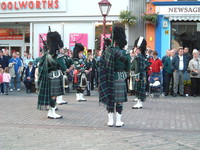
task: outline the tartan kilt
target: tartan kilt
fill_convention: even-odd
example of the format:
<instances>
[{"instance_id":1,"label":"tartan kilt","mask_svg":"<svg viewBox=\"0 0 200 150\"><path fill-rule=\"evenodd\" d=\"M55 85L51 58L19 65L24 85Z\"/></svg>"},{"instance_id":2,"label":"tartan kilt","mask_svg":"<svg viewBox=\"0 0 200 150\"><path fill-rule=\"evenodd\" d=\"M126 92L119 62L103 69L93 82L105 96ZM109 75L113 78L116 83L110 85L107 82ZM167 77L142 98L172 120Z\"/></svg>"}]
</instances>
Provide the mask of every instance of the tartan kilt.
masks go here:
<instances>
[{"instance_id":1,"label":"tartan kilt","mask_svg":"<svg viewBox=\"0 0 200 150\"><path fill-rule=\"evenodd\" d=\"M115 99L115 103L127 102L128 98L127 100L127 93L126 80L115 80L114 84L114 88L115 94L114 93Z\"/></svg>"},{"instance_id":2,"label":"tartan kilt","mask_svg":"<svg viewBox=\"0 0 200 150\"><path fill-rule=\"evenodd\" d=\"M75 89L79 89L80 88L84 89L86 87L81 87L82 74L78 74L78 82L76 83L73 82L73 86ZM86 82L87 82L87 81L86 80ZM87 86L87 85L86 84L86 86Z\"/></svg>"},{"instance_id":3,"label":"tartan kilt","mask_svg":"<svg viewBox=\"0 0 200 150\"><path fill-rule=\"evenodd\" d=\"M50 96L57 96L64 95L63 79L63 75L60 75L59 77L51 79L52 78L49 78L50 82Z\"/></svg>"},{"instance_id":4,"label":"tartan kilt","mask_svg":"<svg viewBox=\"0 0 200 150\"><path fill-rule=\"evenodd\" d=\"M144 99L142 100L146 99L146 89L145 91L146 87L145 79L141 80L141 78L138 82L137 81L135 85L136 87L136 94L135 92L136 96L140 99Z\"/></svg>"}]
</instances>

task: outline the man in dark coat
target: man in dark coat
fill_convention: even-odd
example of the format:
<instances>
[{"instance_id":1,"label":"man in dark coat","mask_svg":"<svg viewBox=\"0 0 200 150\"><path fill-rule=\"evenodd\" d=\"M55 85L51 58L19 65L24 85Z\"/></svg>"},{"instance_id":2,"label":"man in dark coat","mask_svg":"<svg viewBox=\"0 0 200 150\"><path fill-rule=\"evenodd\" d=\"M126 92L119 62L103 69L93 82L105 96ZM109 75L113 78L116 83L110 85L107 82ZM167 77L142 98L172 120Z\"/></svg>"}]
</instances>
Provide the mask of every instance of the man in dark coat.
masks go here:
<instances>
[{"instance_id":1,"label":"man in dark coat","mask_svg":"<svg viewBox=\"0 0 200 150\"><path fill-rule=\"evenodd\" d=\"M6 69L4 68L7 67L8 67L9 61L7 57L5 56L4 55L2 50L0 50L0 68Z\"/></svg>"},{"instance_id":2,"label":"man in dark coat","mask_svg":"<svg viewBox=\"0 0 200 150\"><path fill-rule=\"evenodd\" d=\"M35 77L35 66L34 68L33 63L31 60L28 64L28 66L25 71L24 83L26 88L26 93L31 93L31 91Z\"/></svg>"}]
</instances>

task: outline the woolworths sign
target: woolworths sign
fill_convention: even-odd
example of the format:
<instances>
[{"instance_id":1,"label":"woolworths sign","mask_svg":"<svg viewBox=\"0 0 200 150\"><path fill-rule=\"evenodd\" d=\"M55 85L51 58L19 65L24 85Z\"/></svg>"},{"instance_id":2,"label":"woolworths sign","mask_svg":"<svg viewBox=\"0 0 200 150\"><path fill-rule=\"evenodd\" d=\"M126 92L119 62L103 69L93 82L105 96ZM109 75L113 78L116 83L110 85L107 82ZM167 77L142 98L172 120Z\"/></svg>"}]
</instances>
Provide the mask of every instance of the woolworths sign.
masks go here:
<instances>
[{"instance_id":1,"label":"woolworths sign","mask_svg":"<svg viewBox=\"0 0 200 150\"><path fill-rule=\"evenodd\" d=\"M66 0L2 0L0 2L0 13L21 13L26 12L30 13L35 12L53 12L66 11Z\"/></svg>"}]
</instances>

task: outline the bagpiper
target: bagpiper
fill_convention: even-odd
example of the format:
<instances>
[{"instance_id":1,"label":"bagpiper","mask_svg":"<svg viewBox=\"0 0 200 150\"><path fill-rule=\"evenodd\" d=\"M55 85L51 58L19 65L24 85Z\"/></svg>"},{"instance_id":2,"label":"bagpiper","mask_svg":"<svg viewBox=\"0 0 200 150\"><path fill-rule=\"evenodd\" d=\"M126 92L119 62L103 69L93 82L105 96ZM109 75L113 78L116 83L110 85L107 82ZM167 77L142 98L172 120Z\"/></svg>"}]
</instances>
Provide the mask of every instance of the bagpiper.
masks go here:
<instances>
[{"instance_id":1,"label":"bagpiper","mask_svg":"<svg viewBox=\"0 0 200 150\"><path fill-rule=\"evenodd\" d=\"M145 84L146 78L146 71L148 67L151 64L147 61L145 53L147 44L146 39L145 41L144 37L140 37L135 41L134 46L134 51L136 55L136 59L137 65L136 63L137 69L137 75L135 77L136 90L135 95L136 95L136 99L133 99L138 102L131 108L135 109L139 109L143 107L142 102L144 102L146 98L146 92L145 87L146 89L146 82Z\"/></svg>"},{"instance_id":2,"label":"bagpiper","mask_svg":"<svg viewBox=\"0 0 200 150\"><path fill-rule=\"evenodd\" d=\"M128 101L127 100L127 92L126 83L127 73L130 69L130 54L124 49L125 45L127 45L126 37L124 28L117 26L113 29L112 37L114 42L114 46L112 47L110 46L105 49L102 54L99 65L100 69L100 74L99 78L100 82L99 89L99 101L107 106L108 116L108 120L107 124L110 128L114 125L113 116L114 118L114 113L116 110L116 127L121 127L125 124L121 121L123 107L123 103Z\"/></svg>"},{"instance_id":3,"label":"bagpiper","mask_svg":"<svg viewBox=\"0 0 200 150\"><path fill-rule=\"evenodd\" d=\"M58 55L59 57L63 57L64 63L64 64L67 68L67 70L63 72L63 83L64 91L67 89L69 89L68 74L72 71L73 67L73 63L71 59L66 54L63 48L62 49L61 47L60 52ZM60 95L59 97L58 95L56 101L58 105L68 104L68 102L63 100L63 95Z\"/></svg>"},{"instance_id":4,"label":"bagpiper","mask_svg":"<svg viewBox=\"0 0 200 150\"><path fill-rule=\"evenodd\" d=\"M62 71L66 71L67 68L65 64L64 65L63 57L61 57L56 53L60 50L59 49L63 47L63 42L59 33L55 31L56 32L53 32L49 31L47 35L47 47L44 53L44 55L41 59L39 63L38 72L39 70L39 78L38 83L39 87L38 100L38 109L41 110L46 110L49 106L49 110L47 116L51 119L58 119L63 117L55 112L56 106L56 97L64 94L63 85L63 78Z\"/></svg>"},{"instance_id":5,"label":"bagpiper","mask_svg":"<svg viewBox=\"0 0 200 150\"><path fill-rule=\"evenodd\" d=\"M88 73L88 70L86 70L86 63L85 59L83 55L84 47L82 44L78 43L76 43L73 51L73 59L74 65L73 82L73 86L76 90L77 91L76 94L76 100L80 102L81 101L85 101L87 100L83 97L83 93L85 89L87 86L87 80L86 73Z\"/></svg>"}]
</instances>

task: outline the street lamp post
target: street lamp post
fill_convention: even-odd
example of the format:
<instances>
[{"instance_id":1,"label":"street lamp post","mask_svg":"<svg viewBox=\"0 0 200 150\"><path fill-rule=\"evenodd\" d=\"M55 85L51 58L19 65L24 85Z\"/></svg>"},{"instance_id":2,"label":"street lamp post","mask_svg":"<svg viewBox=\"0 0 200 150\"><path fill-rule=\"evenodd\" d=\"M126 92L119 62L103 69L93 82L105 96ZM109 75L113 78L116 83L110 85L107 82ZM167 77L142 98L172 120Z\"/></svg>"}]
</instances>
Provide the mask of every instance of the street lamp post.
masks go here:
<instances>
[{"instance_id":1,"label":"street lamp post","mask_svg":"<svg viewBox=\"0 0 200 150\"><path fill-rule=\"evenodd\" d=\"M98 3L99 5L100 10L103 17L103 38L105 41L106 27L106 17L108 14L112 5L111 4L108 0L103 0Z\"/></svg>"}]
</instances>

